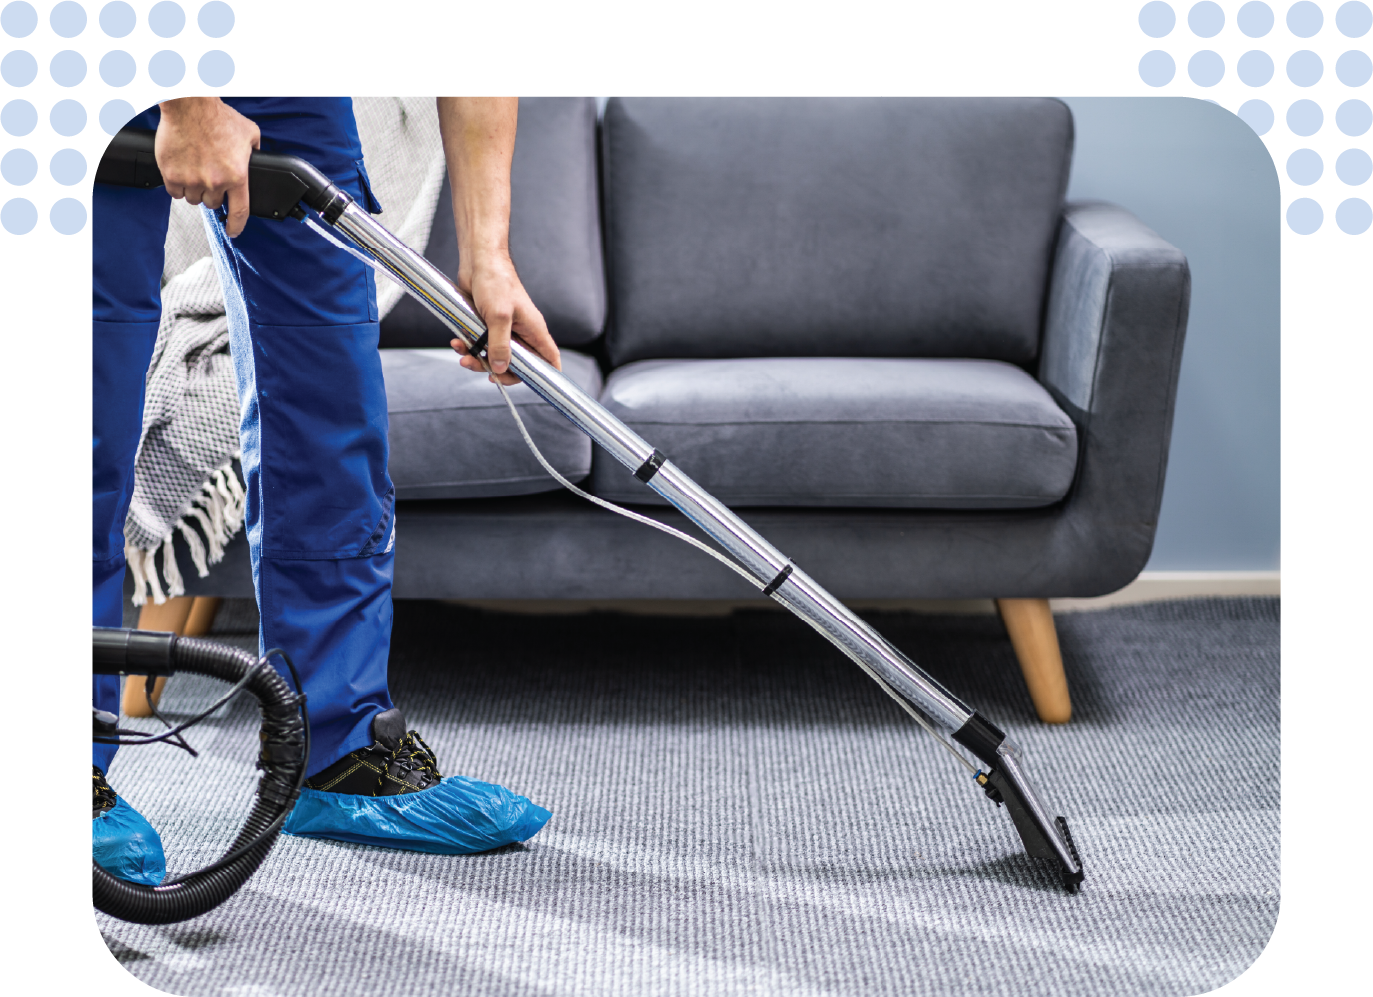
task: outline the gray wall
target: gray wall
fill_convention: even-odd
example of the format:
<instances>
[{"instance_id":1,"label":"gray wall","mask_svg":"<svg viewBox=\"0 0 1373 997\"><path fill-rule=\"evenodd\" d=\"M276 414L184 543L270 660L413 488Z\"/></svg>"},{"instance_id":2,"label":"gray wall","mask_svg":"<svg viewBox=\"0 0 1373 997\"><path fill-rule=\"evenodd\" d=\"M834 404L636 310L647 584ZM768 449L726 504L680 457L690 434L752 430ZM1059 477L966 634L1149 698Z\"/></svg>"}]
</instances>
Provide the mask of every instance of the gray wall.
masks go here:
<instances>
[{"instance_id":1,"label":"gray wall","mask_svg":"<svg viewBox=\"0 0 1373 997\"><path fill-rule=\"evenodd\" d=\"M1142 97L1138 98L1065 98L1076 119L1076 146L1069 198L1101 198L1123 205L1187 255L1192 269L1193 292L1161 519L1149 570L1265 570L1279 567L1279 184L1276 169L1262 141L1235 115L1209 102L1186 98Z\"/></svg>"}]
</instances>

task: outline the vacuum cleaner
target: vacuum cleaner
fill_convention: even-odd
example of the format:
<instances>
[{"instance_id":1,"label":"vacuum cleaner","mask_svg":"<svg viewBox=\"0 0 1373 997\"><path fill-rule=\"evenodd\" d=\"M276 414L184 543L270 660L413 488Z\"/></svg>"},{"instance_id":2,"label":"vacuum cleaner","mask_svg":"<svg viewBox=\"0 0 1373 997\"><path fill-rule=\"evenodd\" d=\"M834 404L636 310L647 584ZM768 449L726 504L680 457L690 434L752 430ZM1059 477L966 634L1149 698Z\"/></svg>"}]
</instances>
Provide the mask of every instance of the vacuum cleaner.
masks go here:
<instances>
[{"instance_id":1,"label":"vacuum cleaner","mask_svg":"<svg viewBox=\"0 0 1373 997\"><path fill-rule=\"evenodd\" d=\"M821 634L860 667L915 720L947 748L991 800L1007 810L1029 856L1049 862L1069 892L1078 892L1085 871L1067 825L1032 782L1020 750L1006 734L946 689L736 515L571 380L515 339L508 370L723 548L724 555L682 532L581 491L557 473L538 451L508 397L506 401L526 441L547 471L566 487L597 504L679 537L719 559ZM250 212L257 217L302 222L399 284L450 329L471 355L484 357L488 331L470 301L444 273L398 239L312 165L297 157L259 152L252 153L249 168ZM97 170L96 182L151 188L163 184L154 158L154 131L124 129L114 137ZM968 750L982 765L971 764L948 740Z\"/></svg>"},{"instance_id":2,"label":"vacuum cleaner","mask_svg":"<svg viewBox=\"0 0 1373 997\"><path fill-rule=\"evenodd\" d=\"M309 750L309 727L305 696L294 694L268 659L281 655L300 690L301 684L286 652L274 648L260 659L242 650L203 639L182 637L172 633L96 627L93 634L93 673L147 675L148 681L180 671L210 676L234 684L224 696L194 717L154 735L117 727L117 716L97 709L93 713L93 739L97 742L130 745L173 743L194 753L180 733L204 719L243 689L258 699L262 714L258 767L262 772L254 802L244 825L222 858L201 869L151 886L121 880L94 862L93 902L98 909L122 920L147 924L177 923L207 912L226 900L253 874L267 856L304 783Z\"/></svg>"}]
</instances>

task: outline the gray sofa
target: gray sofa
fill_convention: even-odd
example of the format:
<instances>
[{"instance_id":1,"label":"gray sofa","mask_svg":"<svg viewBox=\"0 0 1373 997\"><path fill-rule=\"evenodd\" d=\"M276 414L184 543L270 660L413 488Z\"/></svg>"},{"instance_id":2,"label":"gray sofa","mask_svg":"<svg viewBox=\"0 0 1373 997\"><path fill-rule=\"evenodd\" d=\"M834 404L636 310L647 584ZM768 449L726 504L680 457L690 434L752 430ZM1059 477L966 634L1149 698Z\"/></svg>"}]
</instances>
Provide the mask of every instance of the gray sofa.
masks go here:
<instances>
[{"instance_id":1,"label":"gray sofa","mask_svg":"<svg viewBox=\"0 0 1373 997\"><path fill-rule=\"evenodd\" d=\"M841 598L980 598L1027 600L1107 594L1134 579L1150 555L1160 505L1191 282L1185 258L1120 206L1064 202L1073 146L1072 115L1060 101L1028 99L611 99L599 124L591 99L524 100L513 172L512 256L564 352L566 372ZM382 324L398 514L395 596L402 598L513 599L735 599L757 595L733 574L687 546L563 493L526 451L493 386L456 366L445 331L423 309L403 301ZM613 501L653 505L657 497L523 388L515 390L535 436L562 472ZM251 595L242 540L207 580L183 570L190 595ZM450 273L457 267L446 192L426 254ZM680 528L686 520L664 506L652 513Z\"/></svg>"}]
</instances>

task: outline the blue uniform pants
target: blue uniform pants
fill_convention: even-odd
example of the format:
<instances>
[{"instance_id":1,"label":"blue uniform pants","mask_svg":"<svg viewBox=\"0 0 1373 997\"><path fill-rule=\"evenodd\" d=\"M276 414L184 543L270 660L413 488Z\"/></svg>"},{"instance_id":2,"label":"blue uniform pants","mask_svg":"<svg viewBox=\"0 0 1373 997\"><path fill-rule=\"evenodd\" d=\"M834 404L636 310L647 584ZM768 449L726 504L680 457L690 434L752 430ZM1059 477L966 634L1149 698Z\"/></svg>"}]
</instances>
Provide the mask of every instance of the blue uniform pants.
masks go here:
<instances>
[{"instance_id":1,"label":"blue uniform pants","mask_svg":"<svg viewBox=\"0 0 1373 997\"><path fill-rule=\"evenodd\" d=\"M308 696L312 733L310 775L371 741L371 718L392 705L385 681L390 638L395 494L388 475L386 396L377 348L379 331L373 274L367 267L296 222L251 218L238 239L226 238L222 210L214 213L212 246L225 295L240 404L247 533L261 623L260 650L281 646L292 656ZM123 528L132 491L134 458L141 425L144 380L160 316L160 280L170 200L164 188L150 191L95 184L93 197L94 383L94 624L120 626L124 569ZM225 101L260 125L263 150L300 155L371 210L380 210L369 190L348 98L244 98ZM118 713L117 680L95 678L95 706ZM95 745L94 763L107 770L114 746ZM131 123L156 128L155 108Z\"/></svg>"}]
</instances>

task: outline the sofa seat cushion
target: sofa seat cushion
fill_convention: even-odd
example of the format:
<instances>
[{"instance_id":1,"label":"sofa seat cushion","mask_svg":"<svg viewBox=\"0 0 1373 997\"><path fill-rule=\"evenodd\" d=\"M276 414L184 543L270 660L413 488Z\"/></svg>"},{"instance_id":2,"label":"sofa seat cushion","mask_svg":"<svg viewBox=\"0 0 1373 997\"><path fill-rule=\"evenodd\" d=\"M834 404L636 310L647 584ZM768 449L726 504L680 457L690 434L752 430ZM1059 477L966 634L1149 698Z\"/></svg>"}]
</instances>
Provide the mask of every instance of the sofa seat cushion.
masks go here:
<instances>
[{"instance_id":1,"label":"sofa seat cushion","mask_svg":"<svg viewBox=\"0 0 1373 997\"><path fill-rule=\"evenodd\" d=\"M458 355L450 349L389 349L380 351L388 398L390 471L398 499L489 497L527 494L559 489L559 485L543 470L526 446L497 388L484 376L461 368ZM508 389L533 439L553 466L574 482L586 478L591 466L591 440L522 384ZM593 358L570 350L562 350L563 373L595 397L601 391L602 377Z\"/></svg>"},{"instance_id":2,"label":"sofa seat cushion","mask_svg":"<svg viewBox=\"0 0 1373 997\"><path fill-rule=\"evenodd\" d=\"M1044 507L1064 497L1072 483L1078 451L1075 425L1036 380L1016 366L997 361L944 359L776 358L769 359L651 360L631 363L608 376L601 402L723 503L739 506L857 506L903 508L1000 509ZM613 460L598 450L591 477L595 493L615 501L660 504L664 501Z\"/></svg>"}]
</instances>

